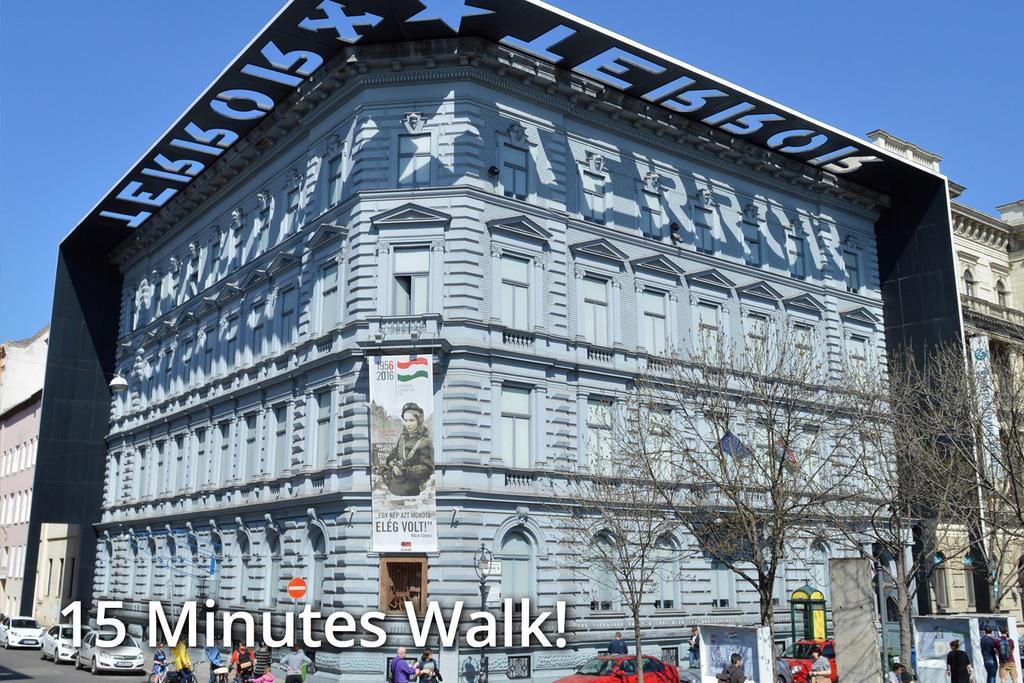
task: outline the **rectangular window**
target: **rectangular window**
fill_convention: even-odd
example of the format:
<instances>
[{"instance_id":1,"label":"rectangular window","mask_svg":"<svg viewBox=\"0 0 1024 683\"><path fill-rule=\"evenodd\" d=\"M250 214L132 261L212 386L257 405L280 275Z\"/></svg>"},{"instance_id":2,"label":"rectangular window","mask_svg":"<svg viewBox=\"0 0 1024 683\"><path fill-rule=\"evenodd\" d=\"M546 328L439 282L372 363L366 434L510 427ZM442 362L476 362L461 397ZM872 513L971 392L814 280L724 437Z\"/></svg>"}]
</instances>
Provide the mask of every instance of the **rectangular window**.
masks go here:
<instances>
[{"instance_id":1,"label":"rectangular window","mask_svg":"<svg viewBox=\"0 0 1024 683\"><path fill-rule=\"evenodd\" d=\"M508 387L502 387L501 398L501 415L502 421L501 430L502 454L504 461L508 466L518 468L530 468L530 390Z\"/></svg>"},{"instance_id":2,"label":"rectangular window","mask_svg":"<svg viewBox=\"0 0 1024 683\"><path fill-rule=\"evenodd\" d=\"M213 473L211 465L212 459L207 451L206 442L206 435L207 433L205 429L198 429L195 436L196 450L196 456L197 488L201 488L212 483Z\"/></svg>"},{"instance_id":3,"label":"rectangular window","mask_svg":"<svg viewBox=\"0 0 1024 683\"><path fill-rule=\"evenodd\" d=\"M849 250L844 250L843 255L846 273L847 285L848 292L858 292L862 286L858 258L856 252Z\"/></svg>"},{"instance_id":4,"label":"rectangular window","mask_svg":"<svg viewBox=\"0 0 1024 683\"><path fill-rule=\"evenodd\" d=\"M581 213L584 219L601 224L605 223L606 205L606 181L604 176L584 171L582 176L583 194L583 200L581 208Z\"/></svg>"},{"instance_id":5,"label":"rectangular window","mask_svg":"<svg viewBox=\"0 0 1024 683\"><path fill-rule=\"evenodd\" d=\"M945 609L949 607L949 602L948 589L946 577L946 566L940 565L933 570L933 586L935 595L936 605L941 609Z\"/></svg>"},{"instance_id":6,"label":"rectangular window","mask_svg":"<svg viewBox=\"0 0 1024 683\"><path fill-rule=\"evenodd\" d=\"M237 350L238 316L236 315L228 319L227 324L224 330L225 346L224 344L223 372L228 372L235 367L237 360Z\"/></svg>"},{"instance_id":7,"label":"rectangular window","mask_svg":"<svg viewBox=\"0 0 1024 683\"><path fill-rule=\"evenodd\" d=\"M341 201L342 193L342 155L338 154L328 162L328 198L329 206L333 206L337 204Z\"/></svg>"},{"instance_id":8,"label":"rectangular window","mask_svg":"<svg viewBox=\"0 0 1024 683\"><path fill-rule=\"evenodd\" d=\"M735 579L734 574L725 564L715 561L711 563L712 577L712 588L711 592L712 602L712 607L717 608L734 608L736 604L735 591Z\"/></svg>"},{"instance_id":9,"label":"rectangular window","mask_svg":"<svg viewBox=\"0 0 1024 683\"><path fill-rule=\"evenodd\" d=\"M170 485L171 463L167 461L165 450L165 442L161 442L156 445L156 470L155 474L159 483L157 493L162 494L170 490Z\"/></svg>"},{"instance_id":10,"label":"rectangular window","mask_svg":"<svg viewBox=\"0 0 1024 683\"><path fill-rule=\"evenodd\" d=\"M209 381L213 375L213 358L214 354L213 335L213 328L207 330L203 350L203 381Z\"/></svg>"},{"instance_id":11,"label":"rectangular window","mask_svg":"<svg viewBox=\"0 0 1024 683\"><path fill-rule=\"evenodd\" d=\"M802 354L808 355L813 353L814 349L814 335L812 326L804 324L798 323L793 325L793 339L794 347Z\"/></svg>"},{"instance_id":12,"label":"rectangular window","mask_svg":"<svg viewBox=\"0 0 1024 683\"><path fill-rule=\"evenodd\" d=\"M662 232L663 224L662 218L661 195L656 192L652 192L645 190L641 190L640 195L640 231L644 234L650 236L660 237Z\"/></svg>"},{"instance_id":13,"label":"rectangular window","mask_svg":"<svg viewBox=\"0 0 1024 683\"><path fill-rule=\"evenodd\" d=\"M974 573L972 567L965 567L964 572L965 587L967 603L970 609L976 609L976 595L974 581Z\"/></svg>"},{"instance_id":14,"label":"rectangular window","mask_svg":"<svg viewBox=\"0 0 1024 683\"><path fill-rule=\"evenodd\" d=\"M320 310L321 332L326 332L333 328L340 320L340 305L338 264L334 263L323 267L321 273L321 306Z\"/></svg>"},{"instance_id":15,"label":"rectangular window","mask_svg":"<svg viewBox=\"0 0 1024 683\"><path fill-rule=\"evenodd\" d=\"M524 149L506 144L504 146L501 173L501 182L505 196L526 200L527 192L528 152Z\"/></svg>"},{"instance_id":16,"label":"rectangular window","mask_svg":"<svg viewBox=\"0 0 1024 683\"><path fill-rule=\"evenodd\" d=\"M261 463L259 461L257 438L257 419L256 415L249 415L245 417L245 431L244 465L248 470L250 476L262 473Z\"/></svg>"},{"instance_id":17,"label":"rectangular window","mask_svg":"<svg viewBox=\"0 0 1024 683\"><path fill-rule=\"evenodd\" d=\"M149 482L151 474L147 465L148 455L146 448L140 448L136 455L138 464L137 469L138 478L136 484L136 489L135 493L138 498L142 498L148 494L147 487L147 482Z\"/></svg>"},{"instance_id":18,"label":"rectangular window","mask_svg":"<svg viewBox=\"0 0 1024 683\"><path fill-rule=\"evenodd\" d=\"M868 342L865 337L857 336L852 336L849 340L849 358L851 366L856 370L862 372L866 371L868 367Z\"/></svg>"},{"instance_id":19,"label":"rectangular window","mask_svg":"<svg viewBox=\"0 0 1024 683\"><path fill-rule=\"evenodd\" d=\"M413 187L426 186L430 184L431 139L429 134L418 134L414 135L399 135L399 187Z\"/></svg>"},{"instance_id":20,"label":"rectangular window","mask_svg":"<svg viewBox=\"0 0 1024 683\"><path fill-rule=\"evenodd\" d=\"M283 350L289 348L294 341L297 324L296 310L297 308L297 290L294 286L283 291L281 295L281 312L278 323L277 339L278 343L277 350Z\"/></svg>"},{"instance_id":21,"label":"rectangular window","mask_svg":"<svg viewBox=\"0 0 1024 683\"><path fill-rule=\"evenodd\" d=\"M721 324L720 317L720 307L715 304L700 301L697 306L698 318L698 338L701 352L708 353L717 352L720 345Z\"/></svg>"},{"instance_id":22,"label":"rectangular window","mask_svg":"<svg viewBox=\"0 0 1024 683\"><path fill-rule=\"evenodd\" d=\"M316 394L317 413L314 458L314 463L318 468L325 463L330 455L330 451L331 391L324 391Z\"/></svg>"},{"instance_id":23,"label":"rectangular window","mask_svg":"<svg viewBox=\"0 0 1024 683\"><path fill-rule=\"evenodd\" d=\"M504 255L501 257L502 283L501 317L505 324L515 329L524 330L528 329L529 311L529 274L530 264L528 260Z\"/></svg>"},{"instance_id":24,"label":"rectangular window","mask_svg":"<svg viewBox=\"0 0 1024 683\"><path fill-rule=\"evenodd\" d=\"M298 226L298 214L300 202L301 191L301 187L296 187L287 191L286 198L286 211L284 221L283 234L287 235L295 231Z\"/></svg>"},{"instance_id":25,"label":"rectangular window","mask_svg":"<svg viewBox=\"0 0 1024 683\"><path fill-rule=\"evenodd\" d=\"M425 247L401 248L395 250L394 258L395 288L394 315L420 315L426 313L428 309L429 289L429 250Z\"/></svg>"},{"instance_id":26,"label":"rectangular window","mask_svg":"<svg viewBox=\"0 0 1024 683\"><path fill-rule=\"evenodd\" d=\"M220 454L219 459L222 476L221 477L221 483L233 480L233 460L231 444L231 427L230 423L226 422L219 425L219 430Z\"/></svg>"},{"instance_id":27,"label":"rectangular window","mask_svg":"<svg viewBox=\"0 0 1024 683\"><path fill-rule=\"evenodd\" d=\"M745 261L747 265L756 266L762 265L763 261L761 239L760 231L754 226L744 227Z\"/></svg>"},{"instance_id":28,"label":"rectangular window","mask_svg":"<svg viewBox=\"0 0 1024 683\"><path fill-rule=\"evenodd\" d=\"M426 609L428 567L426 558L393 558L381 557L380 572L379 607L381 612L406 614L405 603L412 602L415 613L421 613Z\"/></svg>"},{"instance_id":29,"label":"rectangular window","mask_svg":"<svg viewBox=\"0 0 1024 683\"><path fill-rule=\"evenodd\" d=\"M805 241L803 237L795 235L789 235L788 241L790 270L791 277L798 279L803 279L807 277L806 246Z\"/></svg>"},{"instance_id":30,"label":"rectangular window","mask_svg":"<svg viewBox=\"0 0 1024 683\"><path fill-rule=\"evenodd\" d=\"M608 281L591 277L586 277L582 279L584 308L582 329L584 338L594 344L607 346L608 342Z\"/></svg>"},{"instance_id":31,"label":"rectangular window","mask_svg":"<svg viewBox=\"0 0 1024 683\"><path fill-rule=\"evenodd\" d=\"M587 407L587 434L586 432L588 456L592 472L601 475L610 475L612 468L612 407L610 402L595 400L589 400Z\"/></svg>"},{"instance_id":32,"label":"rectangular window","mask_svg":"<svg viewBox=\"0 0 1024 683\"><path fill-rule=\"evenodd\" d=\"M288 464L287 415L287 406L282 406L274 409L274 445L272 467L272 472L278 472L285 468Z\"/></svg>"},{"instance_id":33,"label":"rectangular window","mask_svg":"<svg viewBox=\"0 0 1024 683\"><path fill-rule=\"evenodd\" d=\"M764 360L764 356L765 352L768 348L768 340L769 320L768 316L758 313L750 313L747 318L746 339L746 347L747 353L749 358Z\"/></svg>"},{"instance_id":34,"label":"rectangular window","mask_svg":"<svg viewBox=\"0 0 1024 683\"><path fill-rule=\"evenodd\" d=\"M645 347L649 353L656 355L663 355L667 349L667 327L666 323L667 313L666 298L664 294L645 290L640 295L644 321Z\"/></svg>"},{"instance_id":35,"label":"rectangular window","mask_svg":"<svg viewBox=\"0 0 1024 683\"><path fill-rule=\"evenodd\" d=\"M254 304L251 318L251 322L252 335L250 351L250 360L254 360L262 357L265 353L265 336L264 317L261 312L262 304L258 302Z\"/></svg>"},{"instance_id":36,"label":"rectangular window","mask_svg":"<svg viewBox=\"0 0 1024 683\"><path fill-rule=\"evenodd\" d=\"M706 222L699 221L696 223L697 239L697 251L706 254L713 254L715 250L714 230L712 225Z\"/></svg>"},{"instance_id":37,"label":"rectangular window","mask_svg":"<svg viewBox=\"0 0 1024 683\"><path fill-rule=\"evenodd\" d=\"M175 468L176 478L174 491L184 491L187 487L189 478L188 463L188 455L186 451L184 436L178 436L174 438L175 460L176 461Z\"/></svg>"}]
</instances>

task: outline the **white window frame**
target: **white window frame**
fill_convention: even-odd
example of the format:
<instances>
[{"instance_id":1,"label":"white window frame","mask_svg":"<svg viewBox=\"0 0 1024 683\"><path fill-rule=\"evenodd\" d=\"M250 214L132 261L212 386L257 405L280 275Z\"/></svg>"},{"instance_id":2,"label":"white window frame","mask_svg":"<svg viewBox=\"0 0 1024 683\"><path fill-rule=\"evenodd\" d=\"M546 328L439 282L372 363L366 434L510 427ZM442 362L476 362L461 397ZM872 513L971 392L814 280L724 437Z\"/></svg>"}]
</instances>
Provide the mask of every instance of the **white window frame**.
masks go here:
<instances>
[{"instance_id":1,"label":"white window frame","mask_svg":"<svg viewBox=\"0 0 1024 683\"><path fill-rule=\"evenodd\" d=\"M434 162L436 155L433 132L421 130L417 132L404 132L397 135L395 144L396 172L396 177L395 187L402 189L412 189L432 186L434 182ZM414 170L411 183L407 180L403 182L403 160L421 158L426 157L426 179L418 179L420 168ZM411 154L403 154L402 147L404 141L418 138L426 139L429 152L425 155L419 152Z\"/></svg>"},{"instance_id":2,"label":"white window frame","mask_svg":"<svg viewBox=\"0 0 1024 683\"><path fill-rule=\"evenodd\" d=\"M432 252L430 244L414 243L408 244L393 244L390 256L392 260L391 267L392 278L391 315L400 316L408 316L423 315L431 312L432 307L431 296L431 278ZM399 271L398 265L399 252L410 252L421 251L425 253L426 270L405 270ZM424 311L416 310L416 292L417 282L423 280ZM400 292L399 278L410 277L408 297L404 297L404 292ZM407 302L407 311L401 312L400 302Z\"/></svg>"},{"instance_id":3,"label":"white window frame","mask_svg":"<svg viewBox=\"0 0 1024 683\"><path fill-rule=\"evenodd\" d=\"M319 329L321 334L325 334L342 322L342 288L343 276L341 264L335 259L327 259L319 264L317 285L318 297L318 307ZM328 289L327 274L332 267L335 271L336 279L332 290ZM331 314L327 315L328 310Z\"/></svg>"},{"instance_id":4,"label":"white window frame","mask_svg":"<svg viewBox=\"0 0 1024 683\"><path fill-rule=\"evenodd\" d=\"M501 453L503 461L509 468L527 469L533 465L533 392L528 388L503 383L501 387ZM521 399L525 395L526 411L522 412L510 405L513 394ZM525 436L518 432L525 421Z\"/></svg>"},{"instance_id":5,"label":"white window frame","mask_svg":"<svg viewBox=\"0 0 1024 683\"><path fill-rule=\"evenodd\" d=\"M610 181L607 173L596 173L585 165L580 165L580 203L579 210L581 219L602 225L607 224L608 209L611 202L609 189ZM596 189L592 190L588 189L588 180L594 183ZM591 197L600 197L599 202L596 198L592 206L589 198Z\"/></svg>"},{"instance_id":6,"label":"white window frame","mask_svg":"<svg viewBox=\"0 0 1024 683\"><path fill-rule=\"evenodd\" d=\"M671 299L668 293L659 289L644 286L642 290L638 292L639 297L638 307L643 328L643 346L649 355L661 356L665 355L671 345L670 316ZM656 312L652 313L646 308L649 296L659 297L662 305L660 313ZM661 330L659 335L656 322L660 317L661 323ZM652 328L651 318L655 321Z\"/></svg>"},{"instance_id":7,"label":"white window frame","mask_svg":"<svg viewBox=\"0 0 1024 683\"><path fill-rule=\"evenodd\" d=\"M507 327L520 330L529 330L533 316L531 301L532 295L531 276L534 266L533 259L528 256L504 250L499 258L501 272L500 276L501 318ZM521 262L526 267L526 276L524 280L516 279L508 273L506 266L507 261ZM525 309L522 313L522 320L517 320L518 307L516 302L521 290L525 292ZM514 310L508 310L507 302L511 300ZM506 291L511 293L511 297L506 297Z\"/></svg>"},{"instance_id":8,"label":"white window frame","mask_svg":"<svg viewBox=\"0 0 1024 683\"><path fill-rule=\"evenodd\" d=\"M499 187L503 196L524 201L532 197L530 180L533 161L531 151L528 143L524 145L515 143L504 139L500 144L499 153ZM518 166L511 163L512 151L523 154L525 161L525 166L521 170L523 176L522 181L522 194L517 193L509 186L508 179L509 174L514 181L516 171L520 170Z\"/></svg>"},{"instance_id":9,"label":"white window frame","mask_svg":"<svg viewBox=\"0 0 1024 683\"><path fill-rule=\"evenodd\" d=\"M578 285L583 289L580 296L581 308L579 315L579 322L580 334L587 342L599 346L610 346L612 337L611 331L612 307L612 284L610 278L601 274L587 272L583 277L578 279ZM603 304L604 314L604 323L602 326L596 315L601 306L601 302L587 297L587 285L588 281L599 281L604 283L605 296ZM593 307L593 329L588 329L588 311ZM603 334L603 338L598 338Z\"/></svg>"}]
</instances>

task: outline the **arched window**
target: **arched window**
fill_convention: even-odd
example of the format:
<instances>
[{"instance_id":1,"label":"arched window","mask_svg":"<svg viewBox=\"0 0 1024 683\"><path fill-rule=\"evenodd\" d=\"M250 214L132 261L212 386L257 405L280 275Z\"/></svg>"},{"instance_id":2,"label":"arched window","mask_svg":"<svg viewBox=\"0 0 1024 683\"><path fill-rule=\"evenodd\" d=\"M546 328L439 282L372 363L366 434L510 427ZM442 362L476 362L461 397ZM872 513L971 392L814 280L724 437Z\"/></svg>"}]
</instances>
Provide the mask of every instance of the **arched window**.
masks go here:
<instances>
[{"instance_id":1,"label":"arched window","mask_svg":"<svg viewBox=\"0 0 1024 683\"><path fill-rule=\"evenodd\" d=\"M591 611L610 611L616 609L619 592L615 575L609 563L601 560L606 557L610 560L614 558L614 540L604 532L594 537L594 544L600 546L595 553L595 560L591 569Z\"/></svg>"},{"instance_id":2,"label":"arched window","mask_svg":"<svg viewBox=\"0 0 1024 683\"><path fill-rule=\"evenodd\" d=\"M533 573L532 562L533 556L532 545L528 537L523 531L514 530L507 533L503 538L500 549L502 564L501 597L514 599L514 604L518 605L518 601L523 598L532 598L531 588Z\"/></svg>"},{"instance_id":3,"label":"arched window","mask_svg":"<svg viewBox=\"0 0 1024 683\"><path fill-rule=\"evenodd\" d=\"M975 286L976 282L972 272L970 269L965 269L963 273L963 279L964 293L966 296L973 297L975 296Z\"/></svg>"},{"instance_id":4,"label":"arched window","mask_svg":"<svg viewBox=\"0 0 1024 683\"><path fill-rule=\"evenodd\" d=\"M327 554L326 539L322 529L315 525L311 525L307 531L306 546L305 550L307 559L308 574L307 579L309 602L315 605L322 603L325 592L326 575L325 571Z\"/></svg>"},{"instance_id":5,"label":"arched window","mask_svg":"<svg viewBox=\"0 0 1024 683\"><path fill-rule=\"evenodd\" d=\"M163 587L168 598L172 600L176 599L179 595L179 586L180 580L179 573L179 564L177 554L177 544L175 540L171 535L166 538L166 553L163 563L166 566L168 574L168 579Z\"/></svg>"},{"instance_id":6,"label":"arched window","mask_svg":"<svg viewBox=\"0 0 1024 683\"><path fill-rule=\"evenodd\" d=\"M831 554L831 549L827 543L821 540L815 540L811 546L811 560L809 569L811 578L811 585L821 591L828 601L830 597L830 581L828 565L828 561Z\"/></svg>"},{"instance_id":7,"label":"arched window","mask_svg":"<svg viewBox=\"0 0 1024 683\"><path fill-rule=\"evenodd\" d=\"M266 533L267 537L267 552L265 560L266 565L265 574L265 583L263 593L263 603L270 606L276 605L279 592L279 573L282 557L281 538L275 531L268 529Z\"/></svg>"},{"instance_id":8,"label":"arched window","mask_svg":"<svg viewBox=\"0 0 1024 683\"><path fill-rule=\"evenodd\" d=\"M1009 293L1004 282L1001 280L997 280L995 288L997 297L997 302L1000 306L1009 307Z\"/></svg>"},{"instance_id":9,"label":"arched window","mask_svg":"<svg viewBox=\"0 0 1024 683\"><path fill-rule=\"evenodd\" d=\"M210 565L212 569L209 573L206 592L208 597L217 601L220 597L220 585L223 572L224 551L223 540L219 532L211 532L210 539L212 556L210 559Z\"/></svg>"},{"instance_id":10,"label":"arched window","mask_svg":"<svg viewBox=\"0 0 1024 683\"><path fill-rule=\"evenodd\" d=\"M197 580L208 568L200 559L199 555L198 540L194 535L189 535L187 543L188 555L184 575L184 589L185 599L198 599L196 594Z\"/></svg>"},{"instance_id":11,"label":"arched window","mask_svg":"<svg viewBox=\"0 0 1024 683\"><path fill-rule=\"evenodd\" d=\"M234 559L236 580L235 597L238 605L245 605L247 602L250 571L251 551L248 535L243 531L239 530L236 536Z\"/></svg>"},{"instance_id":12,"label":"arched window","mask_svg":"<svg viewBox=\"0 0 1024 683\"><path fill-rule=\"evenodd\" d=\"M935 563L932 572L932 586L934 593L936 606L941 609L949 607L948 581L947 580L945 556L941 553L936 553L934 559Z\"/></svg>"},{"instance_id":13,"label":"arched window","mask_svg":"<svg viewBox=\"0 0 1024 683\"><path fill-rule=\"evenodd\" d=\"M659 609L679 609L678 588L679 567L678 560L678 547L671 538L662 538L657 544L651 559L656 563L652 569L654 608Z\"/></svg>"}]
</instances>

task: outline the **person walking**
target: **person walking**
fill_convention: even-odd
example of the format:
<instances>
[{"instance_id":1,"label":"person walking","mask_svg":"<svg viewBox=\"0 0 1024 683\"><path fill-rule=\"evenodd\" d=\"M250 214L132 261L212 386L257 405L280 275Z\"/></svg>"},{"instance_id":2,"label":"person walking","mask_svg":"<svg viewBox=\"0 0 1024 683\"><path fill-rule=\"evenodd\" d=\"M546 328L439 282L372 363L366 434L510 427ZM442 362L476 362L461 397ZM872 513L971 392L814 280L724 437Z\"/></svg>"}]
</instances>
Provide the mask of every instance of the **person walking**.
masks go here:
<instances>
[{"instance_id":1,"label":"person walking","mask_svg":"<svg viewBox=\"0 0 1024 683\"><path fill-rule=\"evenodd\" d=\"M693 668L699 665L700 657L700 651L699 630L697 626L693 626L691 629L691 633L689 641L688 657L689 663L689 668Z\"/></svg>"},{"instance_id":2,"label":"person walking","mask_svg":"<svg viewBox=\"0 0 1024 683\"><path fill-rule=\"evenodd\" d=\"M312 660L305 655L301 650L297 644L293 644L290 652L281 658L279 665L285 672L285 683L300 683L303 679L302 673L303 667L312 665Z\"/></svg>"},{"instance_id":3,"label":"person walking","mask_svg":"<svg viewBox=\"0 0 1024 683\"><path fill-rule=\"evenodd\" d=\"M193 683L192 665L188 651L187 642L184 640L179 640L173 647L172 652L174 659L175 667L178 672L178 679L179 683Z\"/></svg>"},{"instance_id":4,"label":"person walking","mask_svg":"<svg viewBox=\"0 0 1024 683\"><path fill-rule=\"evenodd\" d=\"M993 628L987 625L980 640L980 647L982 655L984 667L986 672L986 683L995 683L998 670L998 659L996 650L997 640L993 635Z\"/></svg>"},{"instance_id":5,"label":"person walking","mask_svg":"<svg viewBox=\"0 0 1024 683\"><path fill-rule=\"evenodd\" d=\"M970 683L973 672L968 654L960 649L960 641L955 639L950 642L950 651L947 656L946 676L950 678L950 683Z\"/></svg>"},{"instance_id":6,"label":"person walking","mask_svg":"<svg viewBox=\"0 0 1024 683\"><path fill-rule=\"evenodd\" d=\"M628 647L626 643L622 638L622 632L616 631L613 639L609 641L607 648L607 653L611 655L618 654L624 655L628 653Z\"/></svg>"},{"instance_id":7,"label":"person walking","mask_svg":"<svg viewBox=\"0 0 1024 683\"><path fill-rule=\"evenodd\" d=\"M418 683L432 683L435 681L443 681L437 661L433 657L431 649L425 649L416 665L417 679Z\"/></svg>"},{"instance_id":8,"label":"person walking","mask_svg":"<svg viewBox=\"0 0 1024 683\"><path fill-rule=\"evenodd\" d=\"M1008 631L1008 627L1004 626L1000 628L1000 636L996 643L996 648L999 664L999 676L1001 683L1006 683L1007 678L1013 683L1019 683L1017 672L1015 649L1016 644L1014 639L1010 638Z\"/></svg>"},{"instance_id":9,"label":"person walking","mask_svg":"<svg viewBox=\"0 0 1024 683\"><path fill-rule=\"evenodd\" d=\"M271 670L272 652L266 642L261 642L255 652L255 667L254 674L258 677Z\"/></svg>"},{"instance_id":10,"label":"person walking","mask_svg":"<svg viewBox=\"0 0 1024 683\"><path fill-rule=\"evenodd\" d=\"M399 646L396 652L396 656L392 660L390 670L392 683L409 683L411 679L415 677L417 673L416 669L409 664L405 659L407 649L403 646Z\"/></svg>"}]
</instances>

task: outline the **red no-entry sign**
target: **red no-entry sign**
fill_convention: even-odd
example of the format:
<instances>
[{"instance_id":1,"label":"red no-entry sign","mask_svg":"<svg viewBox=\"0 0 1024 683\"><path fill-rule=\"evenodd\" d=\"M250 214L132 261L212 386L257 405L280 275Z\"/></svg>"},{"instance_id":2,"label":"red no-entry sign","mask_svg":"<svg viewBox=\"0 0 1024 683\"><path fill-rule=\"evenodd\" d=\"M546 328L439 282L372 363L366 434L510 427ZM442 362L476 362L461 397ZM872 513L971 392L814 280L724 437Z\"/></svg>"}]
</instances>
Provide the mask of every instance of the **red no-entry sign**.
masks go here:
<instances>
[{"instance_id":1,"label":"red no-entry sign","mask_svg":"<svg viewBox=\"0 0 1024 683\"><path fill-rule=\"evenodd\" d=\"M307 588L307 584L305 580L299 577L295 577L290 580L287 586L287 591L289 596L294 599L300 599L306 594Z\"/></svg>"}]
</instances>

